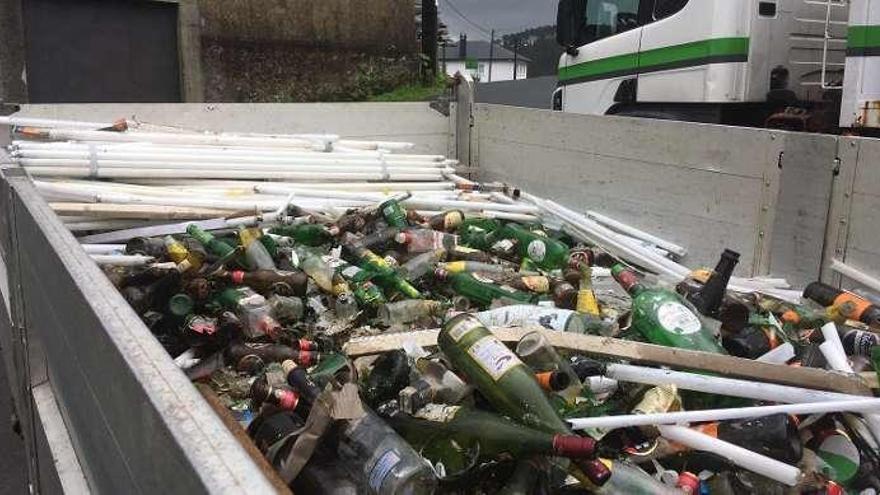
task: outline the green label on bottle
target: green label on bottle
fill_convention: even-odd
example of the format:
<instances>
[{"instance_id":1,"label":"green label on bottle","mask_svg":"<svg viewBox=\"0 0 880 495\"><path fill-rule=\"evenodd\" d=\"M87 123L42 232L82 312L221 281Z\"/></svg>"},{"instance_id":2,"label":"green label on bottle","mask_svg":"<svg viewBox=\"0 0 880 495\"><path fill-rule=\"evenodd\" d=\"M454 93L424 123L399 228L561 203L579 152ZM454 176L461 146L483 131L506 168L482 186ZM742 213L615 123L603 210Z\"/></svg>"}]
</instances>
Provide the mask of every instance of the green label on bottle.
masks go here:
<instances>
[{"instance_id":1,"label":"green label on bottle","mask_svg":"<svg viewBox=\"0 0 880 495\"><path fill-rule=\"evenodd\" d=\"M659 322L667 331L683 335L688 335L697 333L701 330L702 325L699 319L692 311L682 304L675 302L666 302L659 307L657 311L657 317Z\"/></svg>"},{"instance_id":2,"label":"green label on bottle","mask_svg":"<svg viewBox=\"0 0 880 495\"><path fill-rule=\"evenodd\" d=\"M369 485L375 493L381 493L380 489L385 479L394 467L399 463L401 459L395 451L389 450L382 455L371 470L368 479Z\"/></svg>"},{"instance_id":3,"label":"green label on bottle","mask_svg":"<svg viewBox=\"0 0 880 495\"><path fill-rule=\"evenodd\" d=\"M500 380L504 374L517 365L520 364L520 360L501 342L495 336L488 335L478 341L468 349L468 352L475 361L496 381Z\"/></svg>"},{"instance_id":4,"label":"green label on bottle","mask_svg":"<svg viewBox=\"0 0 880 495\"><path fill-rule=\"evenodd\" d=\"M546 245L543 241L539 240L534 240L528 245L527 250L528 255L534 262L539 262L543 261L546 255Z\"/></svg>"}]
</instances>

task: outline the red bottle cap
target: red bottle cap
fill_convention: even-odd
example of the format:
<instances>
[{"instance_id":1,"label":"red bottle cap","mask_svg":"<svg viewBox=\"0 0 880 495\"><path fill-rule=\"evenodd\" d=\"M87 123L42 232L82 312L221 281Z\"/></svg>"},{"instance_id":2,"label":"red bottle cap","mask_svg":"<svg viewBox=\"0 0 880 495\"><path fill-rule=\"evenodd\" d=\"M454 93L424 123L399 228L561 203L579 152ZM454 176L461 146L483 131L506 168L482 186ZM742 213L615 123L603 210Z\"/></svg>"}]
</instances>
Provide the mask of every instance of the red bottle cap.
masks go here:
<instances>
[{"instance_id":1,"label":"red bottle cap","mask_svg":"<svg viewBox=\"0 0 880 495\"><path fill-rule=\"evenodd\" d=\"M679 474L676 486L682 490L685 494L694 494L699 493L701 481L698 476L690 472L683 472Z\"/></svg>"},{"instance_id":2,"label":"red bottle cap","mask_svg":"<svg viewBox=\"0 0 880 495\"><path fill-rule=\"evenodd\" d=\"M317 362L317 353L309 351L301 351L298 352L296 361L300 366L308 368Z\"/></svg>"},{"instance_id":3,"label":"red bottle cap","mask_svg":"<svg viewBox=\"0 0 880 495\"><path fill-rule=\"evenodd\" d=\"M604 464L600 459L593 459L591 460L582 460L576 463L579 468L580 468L593 484L600 487L608 481L612 475L610 468Z\"/></svg>"},{"instance_id":4,"label":"red bottle cap","mask_svg":"<svg viewBox=\"0 0 880 495\"><path fill-rule=\"evenodd\" d=\"M277 404L280 408L288 410L295 410L298 404L300 397L296 392L289 390L277 390L275 395L277 402Z\"/></svg>"},{"instance_id":5,"label":"red bottle cap","mask_svg":"<svg viewBox=\"0 0 880 495\"><path fill-rule=\"evenodd\" d=\"M236 270L231 272L230 277L233 283L238 285L243 283L245 275L245 272L240 270Z\"/></svg>"},{"instance_id":6,"label":"red bottle cap","mask_svg":"<svg viewBox=\"0 0 880 495\"><path fill-rule=\"evenodd\" d=\"M560 457L575 458L587 458L592 457L595 451L596 443L594 439L587 437L583 437L575 435L555 435L553 439L553 448L555 453Z\"/></svg>"}]
</instances>

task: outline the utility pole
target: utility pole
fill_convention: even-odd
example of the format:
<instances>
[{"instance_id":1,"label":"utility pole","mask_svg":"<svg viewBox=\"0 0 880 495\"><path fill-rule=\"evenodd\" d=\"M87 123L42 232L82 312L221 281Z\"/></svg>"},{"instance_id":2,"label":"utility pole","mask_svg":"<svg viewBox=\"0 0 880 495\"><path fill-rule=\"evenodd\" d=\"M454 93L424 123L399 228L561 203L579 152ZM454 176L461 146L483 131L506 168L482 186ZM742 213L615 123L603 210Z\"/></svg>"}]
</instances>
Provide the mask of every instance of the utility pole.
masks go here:
<instances>
[{"instance_id":1,"label":"utility pole","mask_svg":"<svg viewBox=\"0 0 880 495\"><path fill-rule=\"evenodd\" d=\"M491 30L490 52L489 57L488 82L492 82L492 76L494 55L495 33L494 29Z\"/></svg>"},{"instance_id":2,"label":"utility pole","mask_svg":"<svg viewBox=\"0 0 880 495\"><path fill-rule=\"evenodd\" d=\"M513 45L514 60L513 71L513 80L517 80L518 53L518 40L514 38Z\"/></svg>"},{"instance_id":3,"label":"utility pole","mask_svg":"<svg viewBox=\"0 0 880 495\"><path fill-rule=\"evenodd\" d=\"M421 0L422 28L421 51L424 57L422 75L424 84L433 84L437 77L437 56L438 22L438 12L436 0Z\"/></svg>"}]
</instances>

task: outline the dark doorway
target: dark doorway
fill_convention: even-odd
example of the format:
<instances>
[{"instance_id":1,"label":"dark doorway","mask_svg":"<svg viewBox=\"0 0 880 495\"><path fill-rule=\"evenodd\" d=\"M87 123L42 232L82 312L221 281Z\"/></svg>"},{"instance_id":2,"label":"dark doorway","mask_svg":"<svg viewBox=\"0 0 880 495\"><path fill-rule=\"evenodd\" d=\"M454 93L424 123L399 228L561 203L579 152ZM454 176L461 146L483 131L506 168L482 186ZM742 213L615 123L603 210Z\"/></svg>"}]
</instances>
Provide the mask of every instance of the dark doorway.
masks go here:
<instances>
[{"instance_id":1,"label":"dark doorway","mask_svg":"<svg viewBox=\"0 0 880 495\"><path fill-rule=\"evenodd\" d=\"M178 4L163 1L65 0L23 0L27 77L29 101L33 103L140 102L181 102L177 29Z\"/></svg>"}]
</instances>

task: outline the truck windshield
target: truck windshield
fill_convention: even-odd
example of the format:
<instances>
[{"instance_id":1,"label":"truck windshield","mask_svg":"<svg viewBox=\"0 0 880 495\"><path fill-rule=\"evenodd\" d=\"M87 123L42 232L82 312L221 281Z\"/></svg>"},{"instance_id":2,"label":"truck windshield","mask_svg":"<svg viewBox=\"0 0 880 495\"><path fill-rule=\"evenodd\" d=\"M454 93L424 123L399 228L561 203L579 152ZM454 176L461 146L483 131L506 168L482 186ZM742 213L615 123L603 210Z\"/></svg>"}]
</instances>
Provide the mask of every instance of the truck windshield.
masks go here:
<instances>
[{"instance_id":1,"label":"truck windshield","mask_svg":"<svg viewBox=\"0 0 880 495\"><path fill-rule=\"evenodd\" d=\"M588 43L638 27L639 0L588 0L586 12L586 25L584 42Z\"/></svg>"}]
</instances>

